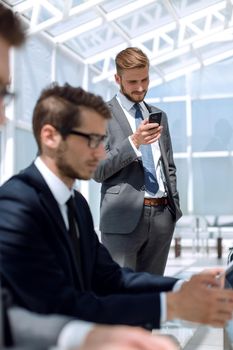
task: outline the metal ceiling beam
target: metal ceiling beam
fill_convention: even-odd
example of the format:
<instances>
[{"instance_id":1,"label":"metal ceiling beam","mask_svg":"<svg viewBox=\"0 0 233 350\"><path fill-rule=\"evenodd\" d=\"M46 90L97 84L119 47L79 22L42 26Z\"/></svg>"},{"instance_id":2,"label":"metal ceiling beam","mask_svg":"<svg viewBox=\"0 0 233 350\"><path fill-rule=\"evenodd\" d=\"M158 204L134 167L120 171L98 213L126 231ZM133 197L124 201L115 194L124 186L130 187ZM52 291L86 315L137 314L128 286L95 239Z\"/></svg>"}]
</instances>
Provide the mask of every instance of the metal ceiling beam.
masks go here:
<instances>
[{"instance_id":1,"label":"metal ceiling beam","mask_svg":"<svg viewBox=\"0 0 233 350\"><path fill-rule=\"evenodd\" d=\"M148 5L157 1L155 0L134 0L134 1L128 4L110 12L106 15L108 23L109 22L118 19L123 16L124 16L129 13L131 13L142 8L143 8Z\"/></svg>"},{"instance_id":2,"label":"metal ceiling beam","mask_svg":"<svg viewBox=\"0 0 233 350\"><path fill-rule=\"evenodd\" d=\"M127 35L125 31L122 29L120 27L115 21L111 21L113 22L109 22L109 24L113 30L119 34L126 42L129 46L131 45L131 41L129 35ZM95 9L96 13L98 13L103 19L105 23L107 20L107 15L105 11L100 7L102 6L96 6Z\"/></svg>"},{"instance_id":3,"label":"metal ceiling beam","mask_svg":"<svg viewBox=\"0 0 233 350\"><path fill-rule=\"evenodd\" d=\"M64 0L64 7L61 11L47 0L26 0L13 8L23 15L32 9L32 17L28 22L31 34L41 31L47 30L52 26L64 20L69 20L75 16L91 10L96 12L97 17L84 24L60 34L54 38L47 34L51 42L57 43L81 62L95 71L96 76L93 81L100 82L106 79L111 81L114 74L111 63L117 52L128 46L137 46L142 48L147 54L151 62L152 70L156 72L155 84L161 83L165 80L172 79L180 74L185 74L217 60L223 59L232 54L228 46L223 52L219 52L208 58L201 56L201 49L213 42L220 41L222 42L233 39L233 0L220 1L205 8L199 9L181 18L171 0L164 0L161 4L154 0L137 0L107 12L104 7L105 0L95 0L87 1L72 8L72 0ZM172 18L172 22L131 38L130 33L137 32L139 26L143 21L151 25L155 22L152 15L145 6L155 4L155 14L159 20L162 11L161 6L168 11ZM94 44L92 52L99 51L103 45L102 53L88 55L88 49L80 55L66 45L66 42L76 37L82 39L84 43L89 41ZM196 60L176 72L171 70L168 75L162 68L165 63L175 67L175 63L179 57L185 57L191 52ZM126 32L122 18L127 18L127 14L135 12L134 20L129 22L130 29ZM121 45L117 39L117 45L106 50L107 40L111 40L115 34L122 40ZM40 22L40 9L45 9L52 17ZM180 0L180 8L182 14L188 5L188 1ZM96 29L108 25L107 30L100 32Z\"/></svg>"},{"instance_id":4,"label":"metal ceiling beam","mask_svg":"<svg viewBox=\"0 0 233 350\"><path fill-rule=\"evenodd\" d=\"M213 42L216 38L217 33L221 38L226 34L224 30L225 24L224 18L220 12L226 8L227 2L222 0L220 3L210 6L204 10L200 10L193 14L185 17L180 20L180 27L177 28L177 24L174 22L147 33L142 36L135 39L135 43L147 53L151 61L151 66L153 67L164 62L172 61L174 58L192 51L197 60L197 64L191 64L191 70L202 66L203 64L202 58L193 45L197 42L199 42L199 48L201 44L200 40L207 38ZM107 72L105 71L96 80L100 81L108 78L112 75L112 71ZM160 39L167 40L168 46L164 49L157 46ZM154 40L155 43L152 49L146 47L146 43L149 39ZM212 28L211 24L213 20L213 17L218 18L219 22L218 26ZM201 18L204 22L204 28L198 27L198 22ZM176 43L172 35L177 30L178 32ZM185 37L185 33L191 29L192 31L188 38ZM102 59L107 59L106 52ZM233 7L231 6L230 10L233 14ZM94 57L92 57L92 63L94 63ZM162 73L162 77L165 78L165 74ZM233 24L229 22L228 25ZM133 44L134 40L132 40Z\"/></svg>"},{"instance_id":5,"label":"metal ceiling beam","mask_svg":"<svg viewBox=\"0 0 233 350\"><path fill-rule=\"evenodd\" d=\"M154 2L156 1L154 0L145 0L142 2L141 0L137 0L116 10L114 10L108 13L104 14L104 11L100 14L102 19L105 19L102 21L100 21L100 18L92 20L82 25L82 29L81 33L89 32L90 31L95 28L100 26L105 22L109 23L116 20L118 18L128 13L132 13L134 11ZM58 42L61 43L65 41L69 40L77 36L77 32L73 29L69 31L54 38L54 42ZM69 17L74 15L74 13L76 14L78 13L71 10L70 13ZM92 10L94 10L98 11L98 7L92 6ZM98 23L98 25L93 25L93 23ZM125 36L124 31L122 31L123 36ZM120 28L118 28L119 32ZM99 11L101 11L100 8ZM79 30L78 33L79 35Z\"/></svg>"},{"instance_id":6,"label":"metal ceiling beam","mask_svg":"<svg viewBox=\"0 0 233 350\"><path fill-rule=\"evenodd\" d=\"M14 11L20 13L22 13L33 7L35 3L33 0L27 0L23 1L23 2L19 4L14 6Z\"/></svg>"},{"instance_id":7,"label":"metal ceiling beam","mask_svg":"<svg viewBox=\"0 0 233 350\"><path fill-rule=\"evenodd\" d=\"M69 15L70 11L72 7L73 0L64 0L64 4L63 15L63 19L67 19Z\"/></svg>"},{"instance_id":8,"label":"metal ceiling beam","mask_svg":"<svg viewBox=\"0 0 233 350\"><path fill-rule=\"evenodd\" d=\"M102 18L98 17L95 19L90 21L76 27L71 30L65 32L53 38L54 43L63 43L76 37L81 34L86 32L98 28L96 27L100 27L103 22Z\"/></svg>"},{"instance_id":9,"label":"metal ceiling beam","mask_svg":"<svg viewBox=\"0 0 233 350\"><path fill-rule=\"evenodd\" d=\"M80 14L88 10L93 9L93 7L104 2L106 0L90 0L92 1L87 1L76 6L71 8L69 15L70 17L74 16L78 14Z\"/></svg>"},{"instance_id":10,"label":"metal ceiling beam","mask_svg":"<svg viewBox=\"0 0 233 350\"><path fill-rule=\"evenodd\" d=\"M164 0L164 2L163 2L165 6L173 18L178 25L179 22L179 16L177 12L172 4L170 0Z\"/></svg>"}]
</instances>

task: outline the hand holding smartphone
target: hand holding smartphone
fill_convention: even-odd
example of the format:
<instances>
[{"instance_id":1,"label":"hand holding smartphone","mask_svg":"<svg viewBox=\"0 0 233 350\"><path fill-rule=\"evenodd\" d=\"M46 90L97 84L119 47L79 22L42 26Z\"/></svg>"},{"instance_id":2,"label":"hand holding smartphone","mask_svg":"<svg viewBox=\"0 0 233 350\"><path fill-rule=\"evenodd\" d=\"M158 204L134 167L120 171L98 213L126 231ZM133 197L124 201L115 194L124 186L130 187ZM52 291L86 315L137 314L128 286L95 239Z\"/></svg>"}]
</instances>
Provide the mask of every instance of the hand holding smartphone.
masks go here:
<instances>
[{"instance_id":1,"label":"hand holding smartphone","mask_svg":"<svg viewBox=\"0 0 233 350\"><path fill-rule=\"evenodd\" d=\"M156 123L160 125L162 116L162 112L158 111L159 112L153 112L149 114L149 123Z\"/></svg>"}]
</instances>

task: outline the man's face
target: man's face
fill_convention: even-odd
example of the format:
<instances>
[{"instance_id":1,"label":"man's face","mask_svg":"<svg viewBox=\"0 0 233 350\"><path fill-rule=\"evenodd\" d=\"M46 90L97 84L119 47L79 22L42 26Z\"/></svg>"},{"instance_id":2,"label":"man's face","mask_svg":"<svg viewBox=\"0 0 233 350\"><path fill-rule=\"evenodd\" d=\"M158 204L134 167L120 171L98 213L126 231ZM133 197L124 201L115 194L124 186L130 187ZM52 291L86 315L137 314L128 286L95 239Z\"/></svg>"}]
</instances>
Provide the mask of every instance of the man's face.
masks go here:
<instances>
[{"instance_id":1,"label":"man's face","mask_svg":"<svg viewBox=\"0 0 233 350\"><path fill-rule=\"evenodd\" d=\"M133 102L142 102L147 92L149 83L149 69L150 68L146 67L144 68L126 69L122 71L121 75L116 74L115 77L116 82L120 85L120 89L123 94L130 100Z\"/></svg>"},{"instance_id":2,"label":"man's face","mask_svg":"<svg viewBox=\"0 0 233 350\"><path fill-rule=\"evenodd\" d=\"M68 187L71 187L75 179L89 180L93 175L100 160L105 157L105 151L103 143L102 143L95 149L90 148L88 144L88 139L82 136L70 134L65 140L61 139L59 146L57 148L55 156L55 165L57 170L57 174L63 182L67 184ZM82 122L80 126L72 129L87 134L96 134L101 136L106 134L107 120L94 110L89 108L81 108L81 118Z\"/></svg>"},{"instance_id":3,"label":"man's face","mask_svg":"<svg viewBox=\"0 0 233 350\"><path fill-rule=\"evenodd\" d=\"M9 83L9 53L10 47L8 43L2 38L0 36L0 91L4 89ZM4 110L3 98L0 95L0 124L3 122L5 117Z\"/></svg>"}]
</instances>

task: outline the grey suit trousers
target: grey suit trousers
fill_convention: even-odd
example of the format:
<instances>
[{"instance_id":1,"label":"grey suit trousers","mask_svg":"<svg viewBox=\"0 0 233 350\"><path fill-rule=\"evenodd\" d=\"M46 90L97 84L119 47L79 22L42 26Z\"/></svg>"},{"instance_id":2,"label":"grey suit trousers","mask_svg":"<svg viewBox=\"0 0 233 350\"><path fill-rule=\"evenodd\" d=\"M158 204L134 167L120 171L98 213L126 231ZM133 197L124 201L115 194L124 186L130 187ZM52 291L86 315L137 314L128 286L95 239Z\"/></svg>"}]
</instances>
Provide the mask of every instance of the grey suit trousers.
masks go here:
<instances>
[{"instance_id":1,"label":"grey suit trousers","mask_svg":"<svg viewBox=\"0 0 233 350\"><path fill-rule=\"evenodd\" d=\"M116 234L102 233L101 237L103 244L107 247L113 258L116 261L122 266L131 268L138 272L146 271L153 274L158 274L162 275L164 272L168 255L174 229L175 225L175 221L168 208L168 206L158 206L154 207L144 206L144 208L139 223L134 231L128 234Z\"/></svg>"}]
</instances>

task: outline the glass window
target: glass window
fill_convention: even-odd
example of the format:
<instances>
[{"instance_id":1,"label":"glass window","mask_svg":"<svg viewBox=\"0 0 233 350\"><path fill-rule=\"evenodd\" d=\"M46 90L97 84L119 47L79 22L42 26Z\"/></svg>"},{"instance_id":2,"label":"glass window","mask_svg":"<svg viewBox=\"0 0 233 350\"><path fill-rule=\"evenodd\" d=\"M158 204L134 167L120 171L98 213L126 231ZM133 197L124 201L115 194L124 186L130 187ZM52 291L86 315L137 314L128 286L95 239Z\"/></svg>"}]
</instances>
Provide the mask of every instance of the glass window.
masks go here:
<instances>
[{"instance_id":1,"label":"glass window","mask_svg":"<svg viewBox=\"0 0 233 350\"><path fill-rule=\"evenodd\" d=\"M56 71L56 80L60 83L58 84L63 84L67 82L71 85L74 86L81 86L84 72L84 66L79 63L74 59L60 50L57 50Z\"/></svg>"},{"instance_id":2,"label":"glass window","mask_svg":"<svg viewBox=\"0 0 233 350\"><path fill-rule=\"evenodd\" d=\"M186 90L186 85L185 78L184 76L154 87L149 88L147 95L148 98L154 98L161 97L159 98L174 96L181 96L186 95L187 91Z\"/></svg>"},{"instance_id":3,"label":"glass window","mask_svg":"<svg viewBox=\"0 0 233 350\"><path fill-rule=\"evenodd\" d=\"M16 100L16 119L31 123L32 111L35 105L37 99L42 89L50 83L51 79L51 68L52 46L44 39L41 36L29 38L26 45L16 53L15 85L15 90L18 96Z\"/></svg>"},{"instance_id":4,"label":"glass window","mask_svg":"<svg viewBox=\"0 0 233 350\"><path fill-rule=\"evenodd\" d=\"M203 97L210 96L214 96L218 95L223 97L233 93L233 75L228 73L232 71L233 58L229 58L215 64L211 65L192 73L189 87L190 95L194 98L199 99Z\"/></svg>"},{"instance_id":5,"label":"glass window","mask_svg":"<svg viewBox=\"0 0 233 350\"><path fill-rule=\"evenodd\" d=\"M17 128L16 130L15 141L15 172L17 173L24 168L30 165L31 162L35 159L37 152L37 146L34 137L31 132Z\"/></svg>"},{"instance_id":6,"label":"glass window","mask_svg":"<svg viewBox=\"0 0 233 350\"><path fill-rule=\"evenodd\" d=\"M100 205L100 190L101 184L98 183L93 180L90 180L89 185L89 202L92 214L93 215L94 225L97 230L99 229L99 223Z\"/></svg>"},{"instance_id":7,"label":"glass window","mask_svg":"<svg viewBox=\"0 0 233 350\"><path fill-rule=\"evenodd\" d=\"M219 215L224 214L232 214L233 202L233 188L232 184L233 164L233 157L222 157L220 158L201 158L193 160L193 168L194 190L194 213L203 214Z\"/></svg>"},{"instance_id":8,"label":"glass window","mask_svg":"<svg viewBox=\"0 0 233 350\"><path fill-rule=\"evenodd\" d=\"M217 99L199 100L192 103L193 110L192 114L193 126L193 136L192 141L193 151L218 151L233 150L233 110L232 112L233 98L226 98L224 99Z\"/></svg>"}]
</instances>

